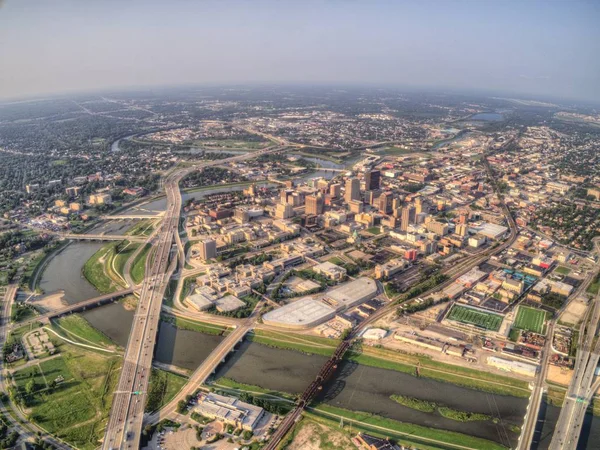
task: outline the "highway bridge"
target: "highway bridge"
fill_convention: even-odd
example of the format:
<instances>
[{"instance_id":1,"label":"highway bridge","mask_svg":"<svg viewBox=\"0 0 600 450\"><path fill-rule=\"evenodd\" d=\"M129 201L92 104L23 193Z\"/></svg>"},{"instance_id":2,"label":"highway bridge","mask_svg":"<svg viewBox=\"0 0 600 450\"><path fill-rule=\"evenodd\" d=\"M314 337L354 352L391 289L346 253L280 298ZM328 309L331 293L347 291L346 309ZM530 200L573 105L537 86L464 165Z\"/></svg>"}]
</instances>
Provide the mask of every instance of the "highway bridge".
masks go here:
<instances>
[{"instance_id":1,"label":"highway bridge","mask_svg":"<svg viewBox=\"0 0 600 450\"><path fill-rule=\"evenodd\" d=\"M189 379L185 387L166 405L158 411L146 417L144 423L155 424L175 413L176 413L178 402L185 399L187 395L193 394L199 386L205 383L209 376L214 373L219 365L224 362L227 356L244 338L247 333L253 329L252 321L250 320L234 329L210 354L194 372Z\"/></svg>"},{"instance_id":2,"label":"highway bridge","mask_svg":"<svg viewBox=\"0 0 600 450\"><path fill-rule=\"evenodd\" d=\"M108 215L104 215L99 217L100 220L138 220L155 219L159 219L163 217L165 213L161 212L157 214L126 214Z\"/></svg>"},{"instance_id":3,"label":"highway bridge","mask_svg":"<svg viewBox=\"0 0 600 450\"><path fill-rule=\"evenodd\" d=\"M144 236L122 235L98 234L84 234L64 233L60 233L57 235L64 239L75 240L104 241L121 241L126 240L134 242L145 242L148 238Z\"/></svg>"},{"instance_id":4,"label":"highway bridge","mask_svg":"<svg viewBox=\"0 0 600 450\"><path fill-rule=\"evenodd\" d=\"M592 308L591 317L580 336L573 376L565 397L550 445L549 450L563 450L576 449L579 439L586 411L593 396L600 383L598 380L594 381L596 371L600 357L600 340L597 336L600 319L600 293L595 298Z\"/></svg>"},{"instance_id":5,"label":"highway bridge","mask_svg":"<svg viewBox=\"0 0 600 450\"><path fill-rule=\"evenodd\" d=\"M182 205L182 199L179 187L180 180L193 171L230 162L255 158L263 154L281 152L285 147L278 147L204 163L192 167L178 168L167 175L162 184L165 188L167 199L167 210L158 228L153 262L142 284L140 297L125 352L123 366L116 391L114 395L108 424L106 428L102 448L106 450L115 449L139 449L147 391L157 333L162 301L169 281L177 266L177 261L181 260L182 242L177 236ZM170 265L171 249L173 244L177 246L177 256L173 257ZM189 382L186 386L193 384Z\"/></svg>"},{"instance_id":6,"label":"highway bridge","mask_svg":"<svg viewBox=\"0 0 600 450\"><path fill-rule=\"evenodd\" d=\"M70 305L65 306L55 310L37 316L33 318L19 323L19 326L27 325L31 323L48 321L51 319L73 313L85 311L90 309L110 303L121 297L131 294L135 292L133 288L126 289L103 295Z\"/></svg>"}]
</instances>

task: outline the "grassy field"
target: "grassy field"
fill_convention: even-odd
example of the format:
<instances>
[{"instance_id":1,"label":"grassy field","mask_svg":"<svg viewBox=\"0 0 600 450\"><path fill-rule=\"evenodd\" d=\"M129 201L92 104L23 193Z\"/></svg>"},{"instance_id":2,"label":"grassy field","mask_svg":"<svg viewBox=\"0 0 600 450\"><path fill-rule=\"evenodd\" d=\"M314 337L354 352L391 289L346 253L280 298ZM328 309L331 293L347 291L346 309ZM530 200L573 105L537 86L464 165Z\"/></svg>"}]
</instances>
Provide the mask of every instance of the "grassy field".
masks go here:
<instances>
[{"instance_id":1,"label":"grassy field","mask_svg":"<svg viewBox=\"0 0 600 450\"><path fill-rule=\"evenodd\" d=\"M141 283L143 281L145 274L145 266L147 257L152 246L147 243L144 248L137 256L132 263L131 268L131 276L134 282L137 284Z\"/></svg>"},{"instance_id":2,"label":"grassy field","mask_svg":"<svg viewBox=\"0 0 600 450\"><path fill-rule=\"evenodd\" d=\"M291 333L285 333L272 331L256 330L248 335L249 339L254 342L271 347L297 351L307 354L316 354L326 356L332 355L339 343L338 340L323 338L315 336L295 335Z\"/></svg>"},{"instance_id":3,"label":"grassy field","mask_svg":"<svg viewBox=\"0 0 600 450\"><path fill-rule=\"evenodd\" d=\"M58 333L74 341L106 348L113 348L116 346L113 341L101 332L90 325L90 323L78 314L74 314L59 318L52 321L52 328Z\"/></svg>"},{"instance_id":4,"label":"grassy field","mask_svg":"<svg viewBox=\"0 0 600 450\"><path fill-rule=\"evenodd\" d=\"M62 353L60 357L45 361L35 366L15 372L15 382L20 388L23 384L23 379L28 380L30 371L34 371L33 377L36 388L30 403L30 419L50 432L65 440L72 445L84 450L97 448L99 439L103 436L103 429L107 421L113 393L117 383L121 357L103 355L85 350L62 342L59 346ZM47 387L56 382L56 388Z\"/></svg>"},{"instance_id":5,"label":"grassy field","mask_svg":"<svg viewBox=\"0 0 600 450\"><path fill-rule=\"evenodd\" d=\"M523 306L519 306L515 321L513 325L516 328L534 332L537 333L542 333L544 329L544 325L546 316L546 312L542 310L532 308Z\"/></svg>"},{"instance_id":6,"label":"grassy field","mask_svg":"<svg viewBox=\"0 0 600 450\"><path fill-rule=\"evenodd\" d=\"M592 281L592 282L588 287L586 291L588 293L595 295L597 295L600 290L600 273L596 275Z\"/></svg>"},{"instance_id":7,"label":"grassy field","mask_svg":"<svg viewBox=\"0 0 600 450\"><path fill-rule=\"evenodd\" d=\"M264 148L272 143L268 141L250 141L230 139L214 139L208 138L204 139L195 141L198 145L206 146L208 148L217 148L225 150L228 149L236 150L237 149L252 149L254 150Z\"/></svg>"},{"instance_id":8,"label":"grassy field","mask_svg":"<svg viewBox=\"0 0 600 450\"><path fill-rule=\"evenodd\" d=\"M368 433L392 438L405 445L414 446L420 449L440 449L465 448L487 450L500 450L506 448L495 442L459 433L437 429L401 422L364 412L351 411L320 403L316 408L312 408L308 416L332 419L339 423L339 417L344 417L346 424L351 425L355 432L361 429ZM377 427L384 428L385 430L378 429Z\"/></svg>"},{"instance_id":9,"label":"grassy field","mask_svg":"<svg viewBox=\"0 0 600 450\"><path fill-rule=\"evenodd\" d=\"M555 270L555 272L564 275L568 275L571 271L571 269L567 267L562 266L558 266Z\"/></svg>"},{"instance_id":10,"label":"grassy field","mask_svg":"<svg viewBox=\"0 0 600 450\"><path fill-rule=\"evenodd\" d=\"M147 412L152 412L158 410L175 396L187 382L187 378L162 370L153 368L150 376L147 400L147 403L145 408Z\"/></svg>"},{"instance_id":11,"label":"grassy field","mask_svg":"<svg viewBox=\"0 0 600 450\"><path fill-rule=\"evenodd\" d=\"M406 154L415 153L414 149L403 148L394 146L390 146L392 147L386 147L381 150L381 152L387 155L402 155Z\"/></svg>"},{"instance_id":12,"label":"grassy field","mask_svg":"<svg viewBox=\"0 0 600 450\"><path fill-rule=\"evenodd\" d=\"M475 325L488 330L496 331L500 328L503 318L502 316L492 313L490 313L459 305L454 305L448 316L448 319L458 321L464 323Z\"/></svg>"},{"instance_id":13,"label":"grassy field","mask_svg":"<svg viewBox=\"0 0 600 450\"><path fill-rule=\"evenodd\" d=\"M112 260L115 256L115 248L118 243L111 243L104 246L95 253L85 264L83 268L83 275L97 290L103 293L108 293L113 292L121 288L117 281L119 279L112 269Z\"/></svg>"},{"instance_id":14,"label":"grassy field","mask_svg":"<svg viewBox=\"0 0 600 450\"><path fill-rule=\"evenodd\" d=\"M420 376L477 390L491 393L528 398L530 393L527 382L509 377L476 370L460 366L441 363L419 355L410 355L388 349L367 347L361 352L357 352L352 349L346 354L345 359L364 365L401 372L416 376L416 367L419 366Z\"/></svg>"},{"instance_id":15,"label":"grassy field","mask_svg":"<svg viewBox=\"0 0 600 450\"><path fill-rule=\"evenodd\" d=\"M367 229L366 231L374 235L379 235L381 232L380 227L375 226Z\"/></svg>"},{"instance_id":16,"label":"grassy field","mask_svg":"<svg viewBox=\"0 0 600 450\"><path fill-rule=\"evenodd\" d=\"M290 400L295 400L295 396L293 394L281 392L279 391L266 389L256 385L252 385L238 382L229 378L223 377L214 381L213 386L217 388L228 388L235 391L242 391L251 393L255 394L259 393L264 395L278 397Z\"/></svg>"},{"instance_id":17,"label":"grassy field","mask_svg":"<svg viewBox=\"0 0 600 450\"><path fill-rule=\"evenodd\" d=\"M155 223L154 220L140 220L132 227L126 232L127 235L138 236L149 236L153 231L155 227Z\"/></svg>"}]
</instances>

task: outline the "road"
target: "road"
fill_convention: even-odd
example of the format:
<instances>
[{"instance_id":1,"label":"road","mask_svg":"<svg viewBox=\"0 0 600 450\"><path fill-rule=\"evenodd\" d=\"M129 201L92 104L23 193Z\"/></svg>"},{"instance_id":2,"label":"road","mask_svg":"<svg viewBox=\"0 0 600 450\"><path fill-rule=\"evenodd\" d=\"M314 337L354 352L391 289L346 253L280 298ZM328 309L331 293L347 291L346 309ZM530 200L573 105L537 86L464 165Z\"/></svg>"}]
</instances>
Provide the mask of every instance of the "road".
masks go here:
<instances>
[{"instance_id":1,"label":"road","mask_svg":"<svg viewBox=\"0 0 600 450\"><path fill-rule=\"evenodd\" d=\"M225 163L255 158L263 154L281 152L285 147L275 147L216 161L206 162L195 166L175 169L168 174L162 184L165 189L167 198L167 209L158 228L157 236L150 242L154 248L148 256L154 260L146 265L149 269L143 281L139 299L125 351L123 365L117 388L113 398L109 421L105 433L102 448L106 450L111 449L138 449L140 444L146 398L162 303L169 281L179 263L183 271L183 244L179 236L179 224L181 216L182 199L178 183L188 174L196 170ZM177 256L170 260L171 249L175 242Z\"/></svg>"},{"instance_id":2,"label":"road","mask_svg":"<svg viewBox=\"0 0 600 450\"><path fill-rule=\"evenodd\" d=\"M172 418L177 411L177 406L180 400L184 400L187 395L192 395L207 379L214 371L217 367L252 328L254 323L254 318L246 320L244 324L239 326L228 335L211 353L193 373L184 387L171 401L158 411L146 417L145 422L151 424L155 424L166 418Z\"/></svg>"},{"instance_id":3,"label":"road","mask_svg":"<svg viewBox=\"0 0 600 450\"><path fill-rule=\"evenodd\" d=\"M539 411L542 401L545 388L545 382L548 370L548 361L551 354L551 346L554 329L554 322L550 322L548 329L547 339L543 350L543 354L540 363L540 369L536 377L527 412L525 420L519 440L517 450L529 450L532 444L536 428Z\"/></svg>"},{"instance_id":4,"label":"road","mask_svg":"<svg viewBox=\"0 0 600 450\"><path fill-rule=\"evenodd\" d=\"M600 317L600 294L598 294L593 303L591 317L583 333L584 337L580 344L577 355L572 379L566 394L565 398L549 449L553 450L576 449L585 415L590 401L594 393L594 381L595 373L600 357L600 340L596 338Z\"/></svg>"}]
</instances>

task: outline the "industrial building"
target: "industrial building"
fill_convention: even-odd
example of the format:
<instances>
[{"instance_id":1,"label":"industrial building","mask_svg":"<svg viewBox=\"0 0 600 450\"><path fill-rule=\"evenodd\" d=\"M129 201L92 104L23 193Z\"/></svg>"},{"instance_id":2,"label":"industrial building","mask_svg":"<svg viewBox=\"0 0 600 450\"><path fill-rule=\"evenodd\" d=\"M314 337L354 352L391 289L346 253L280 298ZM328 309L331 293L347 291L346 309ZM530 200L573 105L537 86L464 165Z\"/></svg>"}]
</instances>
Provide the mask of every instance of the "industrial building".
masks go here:
<instances>
[{"instance_id":1,"label":"industrial building","mask_svg":"<svg viewBox=\"0 0 600 450\"><path fill-rule=\"evenodd\" d=\"M288 328L301 329L311 328L333 318L338 313L363 303L375 297L378 293L376 281L363 277L337 287L329 292L321 293L315 296L306 297L265 314L262 319L264 324Z\"/></svg>"},{"instance_id":2,"label":"industrial building","mask_svg":"<svg viewBox=\"0 0 600 450\"><path fill-rule=\"evenodd\" d=\"M222 421L227 424L249 431L254 431L264 414L263 408L243 402L233 397L229 397L213 393L200 396L195 411L203 416Z\"/></svg>"}]
</instances>

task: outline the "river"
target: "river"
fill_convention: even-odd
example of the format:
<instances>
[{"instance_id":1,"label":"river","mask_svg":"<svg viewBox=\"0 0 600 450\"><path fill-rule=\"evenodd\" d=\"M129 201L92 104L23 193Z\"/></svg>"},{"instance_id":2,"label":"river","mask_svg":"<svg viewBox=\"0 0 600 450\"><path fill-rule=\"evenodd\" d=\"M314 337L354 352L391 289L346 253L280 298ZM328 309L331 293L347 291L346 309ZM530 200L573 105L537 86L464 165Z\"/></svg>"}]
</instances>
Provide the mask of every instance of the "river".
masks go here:
<instances>
[{"instance_id":1,"label":"river","mask_svg":"<svg viewBox=\"0 0 600 450\"><path fill-rule=\"evenodd\" d=\"M521 426L527 405L527 399L490 394L424 378L418 378L399 372L344 362L340 367L336 380L325 387L321 400L334 406L359 411L363 411L405 422L462 433L514 446L518 438L517 434L490 421L460 422L444 418L437 413L424 413L400 405L389 398L393 394L409 396L446 405L455 409L492 415L512 424ZM216 375L231 378L239 382L256 385L269 389L296 394L302 392L314 378L327 358L316 355L307 355L293 351L272 348L254 343L244 343L238 352L219 369Z\"/></svg>"}]
</instances>

